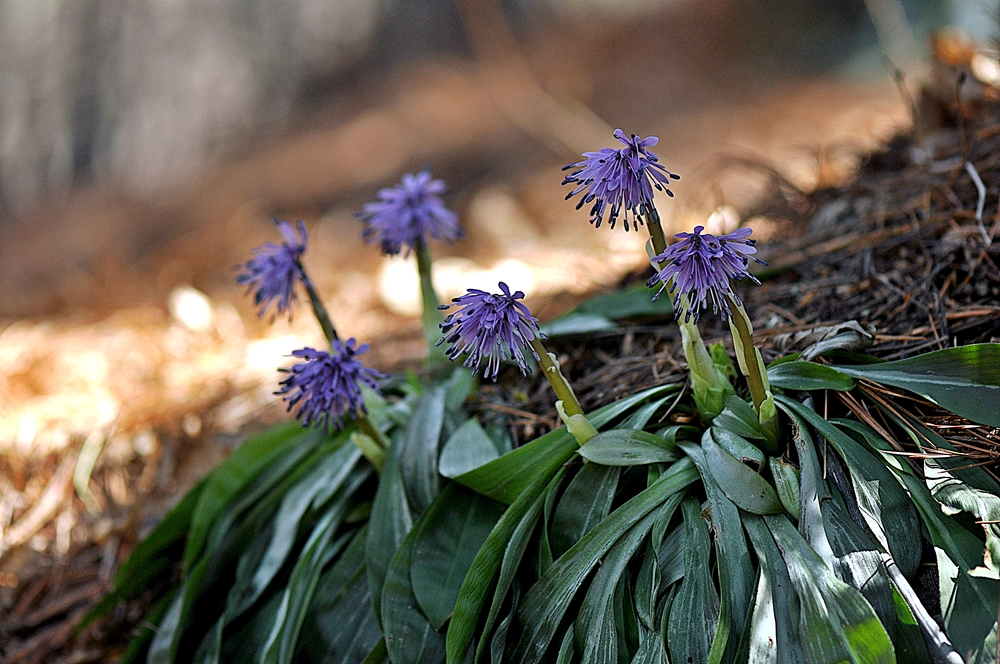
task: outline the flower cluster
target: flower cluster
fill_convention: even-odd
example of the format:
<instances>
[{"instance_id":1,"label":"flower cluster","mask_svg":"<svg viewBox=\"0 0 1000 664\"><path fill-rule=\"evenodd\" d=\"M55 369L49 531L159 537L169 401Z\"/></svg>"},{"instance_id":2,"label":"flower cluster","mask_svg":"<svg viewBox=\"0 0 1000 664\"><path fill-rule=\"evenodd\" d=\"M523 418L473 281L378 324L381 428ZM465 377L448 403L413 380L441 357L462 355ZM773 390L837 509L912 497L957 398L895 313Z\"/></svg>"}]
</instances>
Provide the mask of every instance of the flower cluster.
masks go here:
<instances>
[{"instance_id":1,"label":"flower cluster","mask_svg":"<svg viewBox=\"0 0 1000 664\"><path fill-rule=\"evenodd\" d=\"M280 246L267 241L262 247L255 248L251 259L237 268L243 270L236 278L238 283L247 285L249 290L255 291L254 301L258 309L258 316L263 316L273 302L279 315L290 309L292 302L296 299L295 286L297 281L305 281L305 275L300 260L306 248L307 236L304 222L298 221L299 238L288 222L273 219L285 240Z\"/></svg>"},{"instance_id":2,"label":"flower cluster","mask_svg":"<svg viewBox=\"0 0 1000 664\"><path fill-rule=\"evenodd\" d=\"M665 287L673 296L674 309L678 318L683 314L686 320L697 320L701 309L711 306L714 314L722 313L723 318L732 314L727 298L731 296L738 303L738 297L731 291L731 281L747 278L759 284L758 280L747 271L750 258L759 263L765 263L752 255L756 253L755 240L749 239L752 229L742 227L731 233L717 237L708 233L703 233L704 227L698 225L692 233L678 233L675 237L680 240L670 246L661 254L653 258L653 262L666 265L646 284L651 287L658 283L662 286L655 297L659 297Z\"/></svg>"},{"instance_id":3,"label":"flower cluster","mask_svg":"<svg viewBox=\"0 0 1000 664\"><path fill-rule=\"evenodd\" d=\"M293 351L292 355L305 360L284 371L290 374L281 384L281 389L275 393L283 396L290 410L301 402L297 414L305 427L320 422L325 430L343 428L345 414L354 419L366 412L361 386L365 385L378 391L377 380L383 377L378 371L365 367L357 357L367 352L370 347L366 344L358 345L353 337L344 342L337 339L332 342L333 353L307 348Z\"/></svg>"},{"instance_id":4,"label":"flower cluster","mask_svg":"<svg viewBox=\"0 0 1000 664\"><path fill-rule=\"evenodd\" d=\"M579 209L593 201L590 220L597 228L601 225L607 207L610 206L609 223L613 229L619 216L623 214L625 230L630 229L629 212L632 217L632 222L637 228L642 222L641 216L652 207L654 188L672 196L672 192L666 187L670 179L679 179L678 175L672 173L659 164L657 156L648 149L658 143L658 138L654 136L643 138L633 134L628 138L621 129L616 129L613 136L626 147L619 149L603 148L596 152L583 153L585 160L565 166L564 170L577 169L565 177L563 184L577 183L576 187L566 196L567 199L586 191L575 208Z\"/></svg>"},{"instance_id":5,"label":"flower cluster","mask_svg":"<svg viewBox=\"0 0 1000 664\"><path fill-rule=\"evenodd\" d=\"M362 235L367 241L379 243L383 252L388 255L397 255L406 247L407 253L429 238L452 241L462 236L457 215L445 207L440 197L445 191L444 182L438 179L433 179L429 171L425 170L417 174L404 174L399 185L379 190L376 201L368 203L357 216L368 223Z\"/></svg>"},{"instance_id":6,"label":"flower cluster","mask_svg":"<svg viewBox=\"0 0 1000 664\"><path fill-rule=\"evenodd\" d=\"M447 316L440 326L443 334L437 345L447 342L451 345L446 354L453 362L461 355L467 355L463 365L478 372L484 357L486 361L484 376L496 380L501 360L515 360L522 374L527 374L529 370L524 351L529 350L537 359L537 355L531 347L531 341L536 338L545 339L544 335L539 331L538 321L520 300L525 296L522 291L511 292L506 283L499 282L500 293L490 293L472 288L464 295L453 299L453 303L458 306L457 310ZM447 309L455 305L442 305L440 309Z\"/></svg>"}]
</instances>

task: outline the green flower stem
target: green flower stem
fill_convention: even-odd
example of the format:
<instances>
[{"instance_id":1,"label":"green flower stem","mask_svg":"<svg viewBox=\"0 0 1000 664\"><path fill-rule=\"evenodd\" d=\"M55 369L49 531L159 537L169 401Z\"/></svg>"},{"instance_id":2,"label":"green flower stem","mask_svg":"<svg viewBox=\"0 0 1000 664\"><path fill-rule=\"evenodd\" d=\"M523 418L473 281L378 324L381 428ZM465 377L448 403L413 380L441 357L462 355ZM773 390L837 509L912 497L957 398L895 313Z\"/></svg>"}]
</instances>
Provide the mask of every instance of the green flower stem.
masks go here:
<instances>
[{"instance_id":1,"label":"green flower stem","mask_svg":"<svg viewBox=\"0 0 1000 664\"><path fill-rule=\"evenodd\" d=\"M558 399L563 402L563 408L568 417L585 414L584 413L570 385L561 372L559 365L554 356L548 352L537 336L531 340L531 345L538 357L545 376L552 387Z\"/></svg>"},{"instance_id":2,"label":"green flower stem","mask_svg":"<svg viewBox=\"0 0 1000 664\"><path fill-rule=\"evenodd\" d=\"M651 204L647 209L645 216L645 220L655 256L662 254L666 249L668 245L657 210Z\"/></svg>"},{"instance_id":3,"label":"green flower stem","mask_svg":"<svg viewBox=\"0 0 1000 664\"><path fill-rule=\"evenodd\" d=\"M729 322L740 370L747 379L753 403L761 424L766 432L772 436L768 442L776 449L779 435L777 413L762 357L754 344L752 323L742 304L737 302L732 295L726 295L732 314L729 318Z\"/></svg>"},{"instance_id":4,"label":"green flower stem","mask_svg":"<svg viewBox=\"0 0 1000 664\"><path fill-rule=\"evenodd\" d=\"M366 415L362 414L355 420L358 430L357 435L352 437L356 445L361 449L363 453L372 463L380 474L384 465L389 445L384 435L369 419Z\"/></svg>"},{"instance_id":5,"label":"green flower stem","mask_svg":"<svg viewBox=\"0 0 1000 664\"><path fill-rule=\"evenodd\" d=\"M428 345L428 365L447 365L447 359L442 348L435 346L441 335L440 324L442 320L442 315L439 308L440 302L433 285L432 276L432 259L427 244L421 239L417 244L415 251L416 255L422 300L422 322L425 339Z\"/></svg>"},{"instance_id":6,"label":"green flower stem","mask_svg":"<svg viewBox=\"0 0 1000 664\"><path fill-rule=\"evenodd\" d=\"M302 270L303 282L309 297L315 317L320 325L327 341L332 347L332 341L339 339L329 314L318 295L311 281L306 275L304 269L299 265Z\"/></svg>"}]
</instances>

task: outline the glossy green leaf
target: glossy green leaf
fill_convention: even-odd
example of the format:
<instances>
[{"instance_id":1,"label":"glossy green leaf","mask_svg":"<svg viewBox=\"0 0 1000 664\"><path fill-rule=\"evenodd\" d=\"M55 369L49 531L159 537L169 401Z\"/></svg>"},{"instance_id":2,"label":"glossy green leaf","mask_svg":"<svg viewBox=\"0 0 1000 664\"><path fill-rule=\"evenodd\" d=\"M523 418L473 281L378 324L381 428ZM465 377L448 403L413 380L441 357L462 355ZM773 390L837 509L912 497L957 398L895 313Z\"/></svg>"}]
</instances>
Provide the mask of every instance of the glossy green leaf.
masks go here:
<instances>
[{"instance_id":1,"label":"glossy green leaf","mask_svg":"<svg viewBox=\"0 0 1000 664\"><path fill-rule=\"evenodd\" d=\"M191 519L183 560L184 570L188 571L202 551L209 529L219 513L240 490L262 470L270 469L270 481L276 481L281 474L275 471L293 466L296 457L301 458L309 451L302 443L306 441L317 441L323 437L323 433L315 429L304 429L296 422L290 422L270 429L248 440L241 445L206 478Z\"/></svg>"},{"instance_id":2,"label":"glossy green leaf","mask_svg":"<svg viewBox=\"0 0 1000 664\"><path fill-rule=\"evenodd\" d=\"M274 626L257 660L262 664L291 664L295 652L299 635L324 566L329 562L332 553L330 545L333 541L353 492L351 486L345 486L342 497L330 506L317 524L296 560L278 608ZM360 485L367 477L359 475L356 482Z\"/></svg>"},{"instance_id":3,"label":"glossy green leaf","mask_svg":"<svg viewBox=\"0 0 1000 664\"><path fill-rule=\"evenodd\" d=\"M608 515L617 490L620 468L586 463L573 478L564 491L555 509L549 530L552 554L554 558L558 558Z\"/></svg>"},{"instance_id":4,"label":"glossy green leaf","mask_svg":"<svg viewBox=\"0 0 1000 664\"><path fill-rule=\"evenodd\" d=\"M661 570L661 588L665 589L684 577L684 551L686 547L685 532L682 524L672 530L666 537L658 553L658 564Z\"/></svg>"},{"instance_id":5,"label":"glossy green leaf","mask_svg":"<svg viewBox=\"0 0 1000 664\"><path fill-rule=\"evenodd\" d=\"M781 502L787 512L797 520L801 501L800 485L801 479L798 467L780 457L770 457L769 463L776 491Z\"/></svg>"},{"instance_id":6,"label":"glossy green leaf","mask_svg":"<svg viewBox=\"0 0 1000 664\"><path fill-rule=\"evenodd\" d=\"M892 584L893 597L896 614L896 624L893 639L898 661L910 664L932 664L932 660L928 652L923 636L911 609L895 585Z\"/></svg>"},{"instance_id":7,"label":"glossy green leaf","mask_svg":"<svg viewBox=\"0 0 1000 664\"><path fill-rule=\"evenodd\" d=\"M373 503L366 543L366 572L375 616L381 626L381 595L387 569L398 547L411 530L413 519L405 493L401 472L401 462L400 457L403 452L402 433L397 431L390 448Z\"/></svg>"},{"instance_id":8,"label":"glossy green leaf","mask_svg":"<svg viewBox=\"0 0 1000 664\"><path fill-rule=\"evenodd\" d=\"M798 529L812 548L829 567L833 568L835 557L828 537L821 507L821 503L832 498L823 477L823 473L812 438L802 419L795 412L785 410L789 415L791 427L791 435L800 465L800 508L798 516ZM779 406L784 407L786 401L778 401Z\"/></svg>"},{"instance_id":9,"label":"glossy green leaf","mask_svg":"<svg viewBox=\"0 0 1000 664\"><path fill-rule=\"evenodd\" d=\"M283 566L295 542L301 520L310 506L314 508L326 501L324 495L339 489L361 457L361 453L356 447L345 445L322 461L307 475L286 493L272 522L273 526L268 532L266 547L252 565L244 565L244 558L240 562L241 571L245 570L244 574L237 573L237 578L230 591L226 614L226 622L233 620L254 603Z\"/></svg>"},{"instance_id":10,"label":"glossy green leaf","mask_svg":"<svg viewBox=\"0 0 1000 664\"><path fill-rule=\"evenodd\" d=\"M413 548L413 559L410 575L413 592L418 604L434 629L439 630L451 615L462 583L472 561L503 512L503 507L497 502L450 482L421 519L421 529Z\"/></svg>"},{"instance_id":11,"label":"glossy green leaf","mask_svg":"<svg viewBox=\"0 0 1000 664\"><path fill-rule=\"evenodd\" d=\"M420 520L400 544L387 570L381 600L382 625L389 658L395 664L433 664L445 661L445 637L434 630L432 626L420 609L411 585L411 570L413 562L413 552L420 530Z\"/></svg>"},{"instance_id":12,"label":"glossy green leaf","mask_svg":"<svg viewBox=\"0 0 1000 664\"><path fill-rule=\"evenodd\" d=\"M526 549L543 510L544 497L550 494L560 481L562 473L558 473L549 483L544 493L530 505L511 535L504 551L499 573L492 600L482 632L483 636L476 650L476 661L478 661L486 646L487 639L499 614L502 605L509 591L515 594L510 611L505 619L504 633L505 637L514 618L518 596L512 589L516 589L514 578L523 558ZM496 652L497 648L491 646L491 651ZM464 590L466 581L462 584Z\"/></svg>"},{"instance_id":13,"label":"glossy green leaf","mask_svg":"<svg viewBox=\"0 0 1000 664\"><path fill-rule=\"evenodd\" d=\"M959 415L988 426L1000 427L1000 344L986 343L944 349L905 359L862 366L835 366L836 369L847 375L911 391Z\"/></svg>"},{"instance_id":14,"label":"glossy green leaf","mask_svg":"<svg viewBox=\"0 0 1000 664\"><path fill-rule=\"evenodd\" d=\"M496 459L500 456L493 442L485 431L480 425L476 418L470 418L453 433L443 447L438 463L438 470L443 477L454 478Z\"/></svg>"},{"instance_id":15,"label":"glossy green leaf","mask_svg":"<svg viewBox=\"0 0 1000 664\"><path fill-rule=\"evenodd\" d=\"M741 508L755 514L774 514L782 511L782 506L774 490L760 475L725 451L713 440L711 429L703 435L702 445L706 458L706 463L709 471L728 499Z\"/></svg>"},{"instance_id":16,"label":"glossy green leaf","mask_svg":"<svg viewBox=\"0 0 1000 664\"><path fill-rule=\"evenodd\" d=\"M818 664L848 662L855 664L890 664L896 661L891 641L875 613L859 591L838 580L831 569L807 543L784 515L765 517L766 524L782 555L801 606L799 632L799 639L808 662Z\"/></svg>"},{"instance_id":17,"label":"glossy green leaf","mask_svg":"<svg viewBox=\"0 0 1000 664\"><path fill-rule=\"evenodd\" d=\"M772 387L805 391L827 389L841 391L847 391L853 388L854 382L851 377L831 367L811 362L797 361L783 363L773 366L767 370L768 378Z\"/></svg>"},{"instance_id":18,"label":"glossy green leaf","mask_svg":"<svg viewBox=\"0 0 1000 664\"><path fill-rule=\"evenodd\" d=\"M657 411L658 411L672 398L668 396L650 402L639 407L620 424L615 428L622 429L630 429L641 430L645 428Z\"/></svg>"},{"instance_id":19,"label":"glossy green leaf","mask_svg":"<svg viewBox=\"0 0 1000 664\"><path fill-rule=\"evenodd\" d=\"M365 658L383 637L373 614L364 566L366 531L363 529L356 533L340 558L321 575L301 632L295 662L303 664L352 664Z\"/></svg>"},{"instance_id":20,"label":"glossy green leaf","mask_svg":"<svg viewBox=\"0 0 1000 664\"><path fill-rule=\"evenodd\" d=\"M759 473L765 463L765 455L760 449L739 435L715 424L712 428L712 439L727 452L742 463L747 465Z\"/></svg>"},{"instance_id":21,"label":"glossy green leaf","mask_svg":"<svg viewBox=\"0 0 1000 664\"><path fill-rule=\"evenodd\" d=\"M707 662L719 616L719 599L712 582L709 565L710 545L707 523L701 517L701 507L696 499L689 497L682 502L686 545L684 555L685 575L671 607L667 635L667 643L671 661L684 662Z\"/></svg>"},{"instance_id":22,"label":"glossy green leaf","mask_svg":"<svg viewBox=\"0 0 1000 664\"><path fill-rule=\"evenodd\" d=\"M544 493L553 477L540 475L524 490L503 514L477 553L462 584L447 632L447 660L449 664L458 664L462 662L486 601L487 596L497 572L501 570L501 579L497 586L493 606L490 610L490 619L495 619L497 612L527 545L527 541L541 512ZM481 653L484 646L482 642L477 652Z\"/></svg>"},{"instance_id":23,"label":"glossy green leaf","mask_svg":"<svg viewBox=\"0 0 1000 664\"><path fill-rule=\"evenodd\" d=\"M983 545L979 539L953 519L944 514L923 481L914 474L892 470L907 489L934 544L937 557L941 605L945 631L959 653L977 653L996 623L1000 585L996 580L972 576L968 573L982 563ZM890 450L891 446L870 427L855 422L855 427L876 450Z\"/></svg>"},{"instance_id":24,"label":"glossy green leaf","mask_svg":"<svg viewBox=\"0 0 1000 664\"><path fill-rule=\"evenodd\" d=\"M617 325L607 317L598 314L578 313L569 313L543 325L540 330L549 337L555 337L588 334L603 331L616 329Z\"/></svg>"},{"instance_id":25,"label":"glossy green leaf","mask_svg":"<svg viewBox=\"0 0 1000 664\"><path fill-rule=\"evenodd\" d=\"M713 421L713 425L741 437L757 440L762 440L766 438L766 434L760 424L757 414L752 405L737 396L733 395L726 400L726 407Z\"/></svg>"},{"instance_id":26,"label":"glossy green leaf","mask_svg":"<svg viewBox=\"0 0 1000 664\"><path fill-rule=\"evenodd\" d=\"M639 430L621 429L615 429L598 434L580 447L579 454L589 461L606 466L627 466L656 463L666 463L674 461L679 457L675 445L656 435Z\"/></svg>"},{"instance_id":27,"label":"glossy green leaf","mask_svg":"<svg viewBox=\"0 0 1000 664\"><path fill-rule=\"evenodd\" d=\"M655 317L665 319L673 314L672 303L669 297L662 297L653 302L651 291L643 283L615 292L599 295L585 301L574 308L573 313L600 315L613 320L638 317Z\"/></svg>"},{"instance_id":28,"label":"glossy green leaf","mask_svg":"<svg viewBox=\"0 0 1000 664\"><path fill-rule=\"evenodd\" d=\"M722 661L731 661L735 658L738 639L750 611L756 576L743 530L741 515L736 505L728 499L710 471L707 457L702 448L692 443L684 443L681 447L698 468L709 501L711 528L715 534L716 558L719 571L721 598L725 623L720 625L713 647L723 649L718 654Z\"/></svg>"},{"instance_id":29,"label":"glossy green leaf","mask_svg":"<svg viewBox=\"0 0 1000 664\"><path fill-rule=\"evenodd\" d=\"M806 659L798 640L798 628L800 620L800 604L791 582L787 567L775 542L762 517L746 514L743 522L761 566L761 574L753 608L748 660L749 664L804 664Z\"/></svg>"},{"instance_id":30,"label":"glossy green leaf","mask_svg":"<svg viewBox=\"0 0 1000 664\"><path fill-rule=\"evenodd\" d=\"M847 465L859 509L871 532L892 556L904 575L913 575L919 563L922 544L920 533L920 524L914 503L884 462L875 456L840 428L799 403L783 397L776 397L779 404L793 411L812 426L827 439ZM838 419L837 425L850 427L860 423Z\"/></svg>"},{"instance_id":31,"label":"glossy green leaf","mask_svg":"<svg viewBox=\"0 0 1000 664\"><path fill-rule=\"evenodd\" d=\"M421 514L437 495L440 489L437 463L445 415L445 404L447 396L446 386L434 386L428 388L421 397L406 429L402 442L403 449L400 458L400 467L403 483L409 503L415 513Z\"/></svg>"},{"instance_id":32,"label":"glossy green leaf","mask_svg":"<svg viewBox=\"0 0 1000 664\"><path fill-rule=\"evenodd\" d=\"M519 606L517 615L521 633L512 662L535 662L544 656L570 602L588 574L616 541L630 528L666 500L679 501L682 490L697 479L697 473L688 459L682 459L677 462L651 486L625 503L589 532L557 561L531 589Z\"/></svg>"},{"instance_id":33,"label":"glossy green leaf","mask_svg":"<svg viewBox=\"0 0 1000 664\"><path fill-rule=\"evenodd\" d=\"M577 451L577 442L563 426L486 464L454 478L458 482L469 488L506 504L511 504L521 492L540 475L549 477ZM678 389L677 385L666 385L647 390L599 409L588 415L588 419L598 429L648 399L655 398Z\"/></svg>"},{"instance_id":34,"label":"glossy green leaf","mask_svg":"<svg viewBox=\"0 0 1000 664\"><path fill-rule=\"evenodd\" d=\"M622 580L625 568L663 511L673 515L677 503L666 503L633 526L611 547L590 584L575 622L576 648L581 654L583 664L618 661L620 651L619 638L620 632L616 633L613 615L616 588Z\"/></svg>"}]
</instances>

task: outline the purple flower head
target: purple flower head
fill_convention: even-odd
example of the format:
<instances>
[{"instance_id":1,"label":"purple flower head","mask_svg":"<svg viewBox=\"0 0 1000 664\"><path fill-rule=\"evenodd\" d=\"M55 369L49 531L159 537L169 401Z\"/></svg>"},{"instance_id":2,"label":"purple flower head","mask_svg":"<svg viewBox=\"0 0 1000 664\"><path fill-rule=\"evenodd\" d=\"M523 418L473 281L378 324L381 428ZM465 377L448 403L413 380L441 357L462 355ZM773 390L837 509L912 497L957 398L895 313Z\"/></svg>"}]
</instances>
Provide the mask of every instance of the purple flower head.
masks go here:
<instances>
[{"instance_id":1,"label":"purple flower head","mask_svg":"<svg viewBox=\"0 0 1000 664\"><path fill-rule=\"evenodd\" d=\"M306 248L307 236L303 220L298 222L298 239L290 223L273 219L285 240L280 246L267 241L263 246L254 249L252 258L248 262L236 267L243 270L236 278L237 283L248 285L248 290L255 290L254 301L258 308L258 316L263 316L273 301L279 315L290 309L292 302L296 300L295 285L298 280L305 281L306 277L300 262L301 257Z\"/></svg>"},{"instance_id":2,"label":"purple flower head","mask_svg":"<svg viewBox=\"0 0 1000 664\"><path fill-rule=\"evenodd\" d=\"M471 288L466 294L451 300L458 306L457 310L447 316L440 326L444 334L436 345L446 342L452 345L446 353L452 362L462 355L467 355L463 364L477 373L484 358L486 358L485 377L496 380L501 360L515 360L521 372L526 375L530 371L523 351L528 350L538 359L530 344L536 337L545 339L538 326L538 321L520 300L525 296L522 291L511 292L505 282L499 282L502 293L491 293ZM440 309L447 309L455 305L442 305Z\"/></svg>"},{"instance_id":3,"label":"purple flower head","mask_svg":"<svg viewBox=\"0 0 1000 664\"><path fill-rule=\"evenodd\" d=\"M417 174L404 174L399 185L382 189L378 192L376 201L367 203L357 216L368 223L362 235L369 242L377 241L385 255L397 255L405 246L408 253L429 237L439 240L451 241L462 237L463 233L458 224L458 215L446 208L440 197L445 191L443 180L433 179L429 171L425 170Z\"/></svg>"},{"instance_id":4,"label":"purple flower head","mask_svg":"<svg viewBox=\"0 0 1000 664\"><path fill-rule=\"evenodd\" d=\"M641 216L653 206L653 188L674 196L666 186L670 179L679 179L679 175L671 173L658 163L658 156L647 149L658 144L658 138L654 136L643 138L633 134L628 138L621 129L616 129L613 136L626 147L620 149L602 148L598 151L582 153L586 160L565 166L563 170L577 169L566 176L562 184L577 183L576 187L566 196L567 200L579 193L585 192L575 208L579 209L593 201L590 220L597 228L601 225L607 207L610 206L609 223L613 229L619 216L623 215L625 229L630 230L629 213L636 228L643 223Z\"/></svg>"},{"instance_id":5,"label":"purple flower head","mask_svg":"<svg viewBox=\"0 0 1000 664\"><path fill-rule=\"evenodd\" d=\"M747 269L750 258L758 263L766 264L752 255L757 252L754 240L748 239L752 232L750 228L741 228L731 233L717 237L708 233L703 233L704 227L698 225L692 233L678 233L675 237L681 240L671 245L661 254L653 258L654 262L667 264L647 282L648 288L661 283L661 288L654 298L658 298L665 288L672 294L675 313L678 318L683 314L686 320L697 320L701 309L711 306L713 313L722 313L724 318L732 314L726 296L732 296L737 303L739 299L731 289L732 281L748 278L755 283L760 283ZM687 300L682 303L682 295Z\"/></svg>"},{"instance_id":6,"label":"purple flower head","mask_svg":"<svg viewBox=\"0 0 1000 664\"><path fill-rule=\"evenodd\" d=\"M297 414L305 427L320 422L327 431L332 427L337 430L343 429L345 414L354 419L366 412L361 384L378 391L377 380L383 377L378 371L365 367L356 357L367 352L369 348L368 344L358 345L353 337L344 342L334 338L332 345L333 353L311 348L305 348L293 351L292 355L306 361L281 370L290 374L281 384L281 389L274 394L283 395L290 410L301 402Z\"/></svg>"}]
</instances>

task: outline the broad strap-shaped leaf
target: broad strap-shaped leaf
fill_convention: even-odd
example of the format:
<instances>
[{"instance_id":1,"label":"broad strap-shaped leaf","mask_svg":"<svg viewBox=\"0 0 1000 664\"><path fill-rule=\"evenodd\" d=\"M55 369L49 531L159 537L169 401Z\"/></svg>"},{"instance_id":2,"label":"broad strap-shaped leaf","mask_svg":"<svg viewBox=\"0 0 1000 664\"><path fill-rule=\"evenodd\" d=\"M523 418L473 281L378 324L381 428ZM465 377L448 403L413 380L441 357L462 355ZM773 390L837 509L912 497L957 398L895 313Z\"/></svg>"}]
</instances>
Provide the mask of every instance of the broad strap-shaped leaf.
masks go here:
<instances>
[{"instance_id":1,"label":"broad strap-shaped leaf","mask_svg":"<svg viewBox=\"0 0 1000 664\"><path fill-rule=\"evenodd\" d=\"M762 517L745 513L743 523L761 565L761 572L752 619L749 654L749 664L805 664L805 657L798 639L798 627L800 619L800 605L782 556Z\"/></svg>"},{"instance_id":2,"label":"broad strap-shaped leaf","mask_svg":"<svg viewBox=\"0 0 1000 664\"><path fill-rule=\"evenodd\" d=\"M680 492L697 479L698 475L690 460L682 459L677 462L651 486L619 507L554 563L541 579L533 586L519 606L517 616L521 634L512 661L517 662L538 662L544 657L568 606L588 574L613 545L626 531L666 500L680 500Z\"/></svg>"},{"instance_id":3,"label":"broad strap-shaped leaf","mask_svg":"<svg viewBox=\"0 0 1000 664\"><path fill-rule=\"evenodd\" d=\"M710 506L710 521L715 537L722 601L726 608L724 612L727 623L718 629L726 629L727 644L722 648L725 655L723 661L732 661L735 657L740 633L747 619L751 606L756 575L744 534L740 512L736 505L728 499L710 471L704 450L696 445L682 443L682 448L695 464L701 475Z\"/></svg>"},{"instance_id":4,"label":"broad strap-shaped leaf","mask_svg":"<svg viewBox=\"0 0 1000 664\"><path fill-rule=\"evenodd\" d=\"M403 452L402 433L398 429L393 438L372 507L366 543L366 572L372 600L373 611L381 626L381 595L387 569L397 549L412 528L413 519L406 495L401 472L401 456Z\"/></svg>"},{"instance_id":5,"label":"broad strap-shaped leaf","mask_svg":"<svg viewBox=\"0 0 1000 664\"><path fill-rule=\"evenodd\" d=\"M765 521L785 561L791 582L800 601L799 639L809 663L821 664L847 662L854 664L888 664L896 662L893 647L888 635L870 605L858 591L837 579L833 572L784 515L766 516Z\"/></svg>"},{"instance_id":6,"label":"broad strap-shaped leaf","mask_svg":"<svg viewBox=\"0 0 1000 664\"><path fill-rule=\"evenodd\" d=\"M920 522L913 502L887 465L842 430L841 426L850 428L861 423L845 420L837 420L835 425L803 405L785 397L775 397L780 406L787 408L806 421L825 437L847 465L859 510L872 533L892 556L905 575L913 575L919 563L921 547Z\"/></svg>"},{"instance_id":7,"label":"broad strap-shaped leaf","mask_svg":"<svg viewBox=\"0 0 1000 664\"><path fill-rule=\"evenodd\" d=\"M345 486L342 496L330 506L317 524L298 557L282 597L271 633L257 660L261 664L290 664L295 653L299 634L303 624L321 573L334 551L329 548L339 527L353 493L351 486ZM358 476L359 484L367 477Z\"/></svg>"},{"instance_id":8,"label":"broad strap-shaped leaf","mask_svg":"<svg viewBox=\"0 0 1000 664\"><path fill-rule=\"evenodd\" d=\"M486 464L453 478L465 486L506 504L511 504L524 489L531 484L538 475L550 476L576 452L578 444L565 427L561 427ZM665 385L646 390L599 409L587 415L591 424L599 429L643 402L679 390L679 385Z\"/></svg>"},{"instance_id":9,"label":"broad strap-shaped leaf","mask_svg":"<svg viewBox=\"0 0 1000 664\"><path fill-rule=\"evenodd\" d=\"M553 478L540 475L517 498L503 514L477 553L461 586L453 615L447 630L447 664L458 664L462 662L497 572L501 570L501 579L497 586L493 605L490 610L490 619L494 620L525 549L541 511L544 493ZM477 652L477 660L484 647L482 642Z\"/></svg>"},{"instance_id":10,"label":"broad strap-shaped leaf","mask_svg":"<svg viewBox=\"0 0 1000 664\"><path fill-rule=\"evenodd\" d=\"M454 478L496 459L500 456L494 444L486 432L480 425L475 417L467 419L449 438L443 447L438 463L438 470L443 477Z\"/></svg>"},{"instance_id":11,"label":"broad strap-shaped leaf","mask_svg":"<svg viewBox=\"0 0 1000 664\"><path fill-rule=\"evenodd\" d=\"M420 531L419 520L400 545L387 570L381 600L382 629L384 634L389 658L394 664L433 664L445 661L445 638L434 629L418 605L411 583L411 570L413 562L413 551Z\"/></svg>"},{"instance_id":12,"label":"broad strap-shaped leaf","mask_svg":"<svg viewBox=\"0 0 1000 664\"><path fill-rule=\"evenodd\" d=\"M667 463L675 461L678 457L675 444L659 436L639 430L625 429L615 429L596 435L579 448L579 454L589 461L606 466L627 466L657 463Z\"/></svg>"},{"instance_id":13,"label":"broad strap-shaped leaf","mask_svg":"<svg viewBox=\"0 0 1000 664\"><path fill-rule=\"evenodd\" d=\"M553 558L558 558L608 515L617 490L620 469L591 463L583 465L567 486L554 511L549 534Z\"/></svg>"},{"instance_id":14,"label":"broad strap-shaped leaf","mask_svg":"<svg viewBox=\"0 0 1000 664\"><path fill-rule=\"evenodd\" d=\"M848 391L854 387L854 382L850 376L826 365L802 361L792 361L778 364L771 367L767 370L768 378L772 387L795 390L807 391L828 389L840 391Z\"/></svg>"},{"instance_id":15,"label":"broad strap-shaped leaf","mask_svg":"<svg viewBox=\"0 0 1000 664\"><path fill-rule=\"evenodd\" d=\"M383 639L374 615L364 567L366 532L363 527L353 537L340 559L322 574L303 624L295 660L304 664L352 664L361 660Z\"/></svg>"},{"instance_id":16,"label":"broad strap-shaped leaf","mask_svg":"<svg viewBox=\"0 0 1000 664\"><path fill-rule=\"evenodd\" d=\"M684 554L686 572L671 607L667 633L667 643L672 662L707 662L719 616L719 599L712 582L709 563L710 545L707 523L701 517L701 506L695 498L689 497L682 502L686 546Z\"/></svg>"},{"instance_id":17,"label":"broad strap-shaped leaf","mask_svg":"<svg viewBox=\"0 0 1000 664\"><path fill-rule=\"evenodd\" d=\"M702 449L705 455L707 468L728 499L741 508L755 514L775 514L784 510L775 491L767 481L751 468L738 460L718 445L713 438L712 430L706 430L702 439Z\"/></svg>"},{"instance_id":18,"label":"broad strap-shaped leaf","mask_svg":"<svg viewBox=\"0 0 1000 664\"><path fill-rule=\"evenodd\" d=\"M1000 427L1000 344L984 343L944 349L905 359L860 366L837 366L833 368L847 375L907 390L917 394L959 415L988 426Z\"/></svg>"},{"instance_id":19,"label":"broad strap-shaped leaf","mask_svg":"<svg viewBox=\"0 0 1000 664\"><path fill-rule=\"evenodd\" d=\"M575 622L576 646L582 657L583 664L593 664L618 661L621 649L618 642L625 636L616 630L613 617L616 589L622 581L626 566L646 537L656 520L664 513L673 514L677 503L667 503L630 528L611 548L594 577L586 594Z\"/></svg>"},{"instance_id":20,"label":"broad strap-shaped leaf","mask_svg":"<svg viewBox=\"0 0 1000 664\"><path fill-rule=\"evenodd\" d=\"M421 514L435 498L440 490L437 464L444 420L447 395L446 385L428 387L419 401L402 438L403 451L400 457L401 474L407 497L414 513Z\"/></svg>"},{"instance_id":21,"label":"broad strap-shaped leaf","mask_svg":"<svg viewBox=\"0 0 1000 664\"><path fill-rule=\"evenodd\" d=\"M272 428L248 440L241 445L206 478L191 520L184 555L184 570L188 571L202 551L209 530L219 513L240 490L262 470L267 469L270 483L278 481L282 469L289 469L310 450L302 442L317 441L324 437L321 431L314 429L304 429L295 421Z\"/></svg>"},{"instance_id":22,"label":"broad strap-shaped leaf","mask_svg":"<svg viewBox=\"0 0 1000 664\"><path fill-rule=\"evenodd\" d=\"M502 514L504 509L499 503L453 483L449 483L420 520L420 531L414 544L410 578L414 595L420 608L435 630L439 630L451 615L462 583L474 557Z\"/></svg>"}]
</instances>

